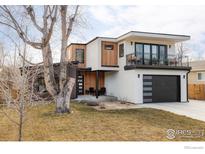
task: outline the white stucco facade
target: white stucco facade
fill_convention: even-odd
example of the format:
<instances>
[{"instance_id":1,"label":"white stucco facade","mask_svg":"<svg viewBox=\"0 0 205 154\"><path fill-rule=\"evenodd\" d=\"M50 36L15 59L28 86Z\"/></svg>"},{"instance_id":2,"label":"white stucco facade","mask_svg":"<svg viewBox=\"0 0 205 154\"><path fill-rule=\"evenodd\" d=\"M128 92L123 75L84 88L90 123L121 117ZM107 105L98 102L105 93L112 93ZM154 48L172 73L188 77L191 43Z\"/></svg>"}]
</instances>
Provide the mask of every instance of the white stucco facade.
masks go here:
<instances>
[{"instance_id":1,"label":"white stucco facade","mask_svg":"<svg viewBox=\"0 0 205 154\"><path fill-rule=\"evenodd\" d=\"M120 69L116 67L102 67L101 64L101 42L103 41L107 41L116 42L116 39L102 38L96 38L96 39L88 44L87 43L86 49L87 53L86 51L87 62L86 67L88 67L92 68L92 71L101 70L106 70L110 71L109 70L117 71Z\"/></svg>"},{"instance_id":2,"label":"white stucco facade","mask_svg":"<svg viewBox=\"0 0 205 154\"><path fill-rule=\"evenodd\" d=\"M180 76L180 87L181 102L187 102L187 90L186 75L187 71L175 70L164 70L146 69L137 69L133 70L122 70L118 72L110 72L105 74L105 86L107 90L107 95L112 95L118 97L118 99L127 101L135 103L143 103L143 75L175 75Z\"/></svg>"},{"instance_id":3,"label":"white stucco facade","mask_svg":"<svg viewBox=\"0 0 205 154\"><path fill-rule=\"evenodd\" d=\"M130 70L125 70L124 67L126 64L126 54L130 54L135 52L135 43L144 43L153 44L166 45L168 55L175 55L175 46L176 42L184 41L190 39L188 36L180 36L156 34L139 33L135 33L131 32L131 33L126 34L117 38L103 38L99 37L88 43L86 47L86 56L87 66L85 67L90 67L92 71L105 71L105 84L107 95L110 95L118 97L118 99L134 103L143 103L143 75L164 75L168 76L172 75L175 76L179 76L180 80L180 102L187 102L187 76L188 70L163 69L150 69L152 68L147 69L137 68ZM124 57L118 57L118 67L101 67L101 41L106 41L117 42L118 46L123 43L124 45ZM118 48L118 55L119 53L119 46Z\"/></svg>"},{"instance_id":4,"label":"white stucco facade","mask_svg":"<svg viewBox=\"0 0 205 154\"><path fill-rule=\"evenodd\" d=\"M118 44L124 44L124 56L119 58L118 60L119 64L119 71L117 72L109 72L105 73L105 86L107 90L107 95L112 95L118 97L118 99L135 103L143 103L143 75L169 75L180 76L180 96L181 102L187 102L187 78L186 80L188 70L171 70L167 69L163 70L159 69L143 69L125 70L124 67L126 64L126 55L132 53L134 53L135 49L135 42L145 43L156 44L160 44L167 45L168 49L167 50L168 54L173 55L175 55L175 43L172 41L164 40L142 39L134 38L130 38L132 39L128 39L118 42Z\"/></svg>"}]
</instances>

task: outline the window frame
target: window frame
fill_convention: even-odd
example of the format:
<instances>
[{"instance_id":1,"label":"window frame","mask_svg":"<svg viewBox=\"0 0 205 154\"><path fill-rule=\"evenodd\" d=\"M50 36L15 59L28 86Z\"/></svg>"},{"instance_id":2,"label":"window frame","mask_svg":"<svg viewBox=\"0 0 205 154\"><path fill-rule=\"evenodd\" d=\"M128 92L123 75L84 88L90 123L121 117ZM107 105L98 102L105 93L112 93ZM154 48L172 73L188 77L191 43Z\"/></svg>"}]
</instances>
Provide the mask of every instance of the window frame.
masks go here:
<instances>
[{"instance_id":1,"label":"window frame","mask_svg":"<svg viewBox=\"0 0 205 154\"><path fill-rule=\"evenodd\" d=\"M169 45L163 44L159 44L149 43L135 42L134 50L134 54L137 55L136 48L136 44L141 44L142 46L142 55L143 63L142 61L143 65L145 64L144 61L144 45L150 45L150 62L151 66L153 64L152 53L152 46L157 46L157 60L159 63L160 57L160 46L164 46L165 48L165 54L164 63L165 61L164 65L166 65L166 60L168 60L168 48L167 46Z\"/></svg>"},{"instance_id":2,"label":"window frame","mask_svg":"<svg viewBox=\"0 0 205 154\"><path fill-rule=\"evenodd\" d=\"M85 55L85 50L81 48L76 48L75 51L75 60L79 62L77 63L84 63L85 59L84 61ZM77 58L77 54L78 50L84 51L83 52L82 51L83 55L82 61L79 61Z\"/></svg>"},{"instance_id":3,"label":"window frame","mask_svg":"<svg viewBox=\"0 0 205 154\"><path fill-rule=\"evenodd\" d=\"M119 44L119 58L124 57L124 43ZM122 46L122 51L121 51L121 46ZM121 53L122 52L122 53Z\"/></svg>"},{"instance_id":4,"label":"window frame","mask_svg":"<svg viewBox=\"0 0 205 154\"><path fill-rule=\"evenodd\" d=\"M201 72L197 72L197 81L205 81L205 78L203 79L204 78L200 79L199 78L199 74L201 73L202 75L203 73L205 77L205 73L205 72Z\"/></svg>"}]
</instances>

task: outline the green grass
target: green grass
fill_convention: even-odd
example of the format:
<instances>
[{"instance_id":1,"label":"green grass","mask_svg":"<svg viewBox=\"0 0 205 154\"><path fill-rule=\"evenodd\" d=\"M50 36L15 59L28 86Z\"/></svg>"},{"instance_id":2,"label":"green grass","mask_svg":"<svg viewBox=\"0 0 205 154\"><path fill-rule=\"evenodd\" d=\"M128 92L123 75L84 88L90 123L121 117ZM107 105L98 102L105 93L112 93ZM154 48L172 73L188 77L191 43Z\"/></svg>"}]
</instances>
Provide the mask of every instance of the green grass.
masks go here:
<instances>
[{"instance_id":1,"label":"green grass","mask_svg":"<svg viewBox=\"0 0 205 154\"><path fill-rule=\"evenodd\" d=\"M205 129L205 124L204 122L181 116L160 110L145 108L139 109L104 111L97 111L89 107L84 104L72 103L71 107L73 114L56 115L54 112L55 107L54 104L45 105L41 105L33 107L27 116L28 120L26 122L24 126L24 130L23 139L31 141L163 141L167 140L166 135L167 129L177 129L190 130L194 131L195 130ZM17 140L17 127L11 122L2 114L0 114L0 140ZM185 138L178 136L173 140L168 140L170 141L178 140L179 141L198 141L200 140L205 141L205 136L197 138ZM14 113L10 113L11 115Z\"/></svg>"}]
</instances>

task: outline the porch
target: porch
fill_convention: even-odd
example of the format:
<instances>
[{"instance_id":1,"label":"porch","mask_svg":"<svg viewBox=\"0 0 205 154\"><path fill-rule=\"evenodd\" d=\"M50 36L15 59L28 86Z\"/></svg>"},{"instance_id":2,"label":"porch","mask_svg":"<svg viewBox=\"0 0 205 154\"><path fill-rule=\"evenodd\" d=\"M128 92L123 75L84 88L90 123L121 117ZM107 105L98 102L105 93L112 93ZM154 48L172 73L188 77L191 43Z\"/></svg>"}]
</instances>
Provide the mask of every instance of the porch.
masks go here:
<instances>
[{"instance_id":1,"label":"porch","mask_svg":"<svg viewBox=\"0 0 205 154\"><path fill-rule=\"evenodd\" d=\"M88 69L79 69L77 74L76 85L78 98L79 96L81 99L84 94L86 96L82 98L88 98L88 96L91 100L95 95L96 99L100 96L101 96L99 99L103 98L102 96L107 95L106 94L106 89L104 81L105 83L105 71L101 71L97 70L96 71L92 71Z\"/></svg>"}]
</instances>

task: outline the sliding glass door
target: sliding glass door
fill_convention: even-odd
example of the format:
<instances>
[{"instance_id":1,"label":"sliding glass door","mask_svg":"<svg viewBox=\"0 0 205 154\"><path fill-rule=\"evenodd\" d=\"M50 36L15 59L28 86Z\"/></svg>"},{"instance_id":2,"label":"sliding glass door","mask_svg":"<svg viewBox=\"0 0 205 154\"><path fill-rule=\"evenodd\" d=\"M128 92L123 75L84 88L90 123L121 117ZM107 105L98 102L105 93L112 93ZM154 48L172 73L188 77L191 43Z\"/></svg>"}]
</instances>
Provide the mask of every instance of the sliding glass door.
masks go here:
<instances>
[{"instance_id":1,"label":"sliding glass door","mask_svg":"<svg viewBox=\"0 0 205 154\"><path fill-rule=\"evenodd\" d=\"M160 45L159 48L159 63L163 65L166 64L167 64L167 55L166 46L162 45Z\"/></svg>"},{"instance_id":2,"label":"sliding glass door","mask_svg":"<svg viewBox=\"0 0 205 154\"><path fill-rule=\"evenodd\" d=\"M137 58L138 62L138 64L152 65L156 65L160 64L163 65L167 65L167 46L165 45L152 44L142 43L135 43L135 54Z\"/></svg>"},{"instance_id":3,"label":"sliding glass door","mask_svg":"<svg viewBox=\"0 0 205 154\"><path fill-rule=\"evenodd\" d=\"M151 45L152 55L152 64L154 65L158 64L159 59L158 58L158 54L159 56L158 51L158 45Z\"/></svg>"},{"instance_id":4,"label":"sliding glass door","mask_svg":"<svg viewBox=\"0 0 205 154\"><path fill-rule=\"evenodd\" d=\"M151 58L151 56L150 52L151 54L151 49L149 44L144 44L144 64L149 65L151 61L150 62Z\"/></svg>"},{"instance_id":5,"label":"sliding glass door","mask_svg":"<svg viewBox=\"0 0 205 154\"><path fill-rule=\"evenodd\" d=\"M137 63L139 64L143 64L143 44L137 43L135 45L135 55L137 58Z\"/></svg>"}]
</instances>

